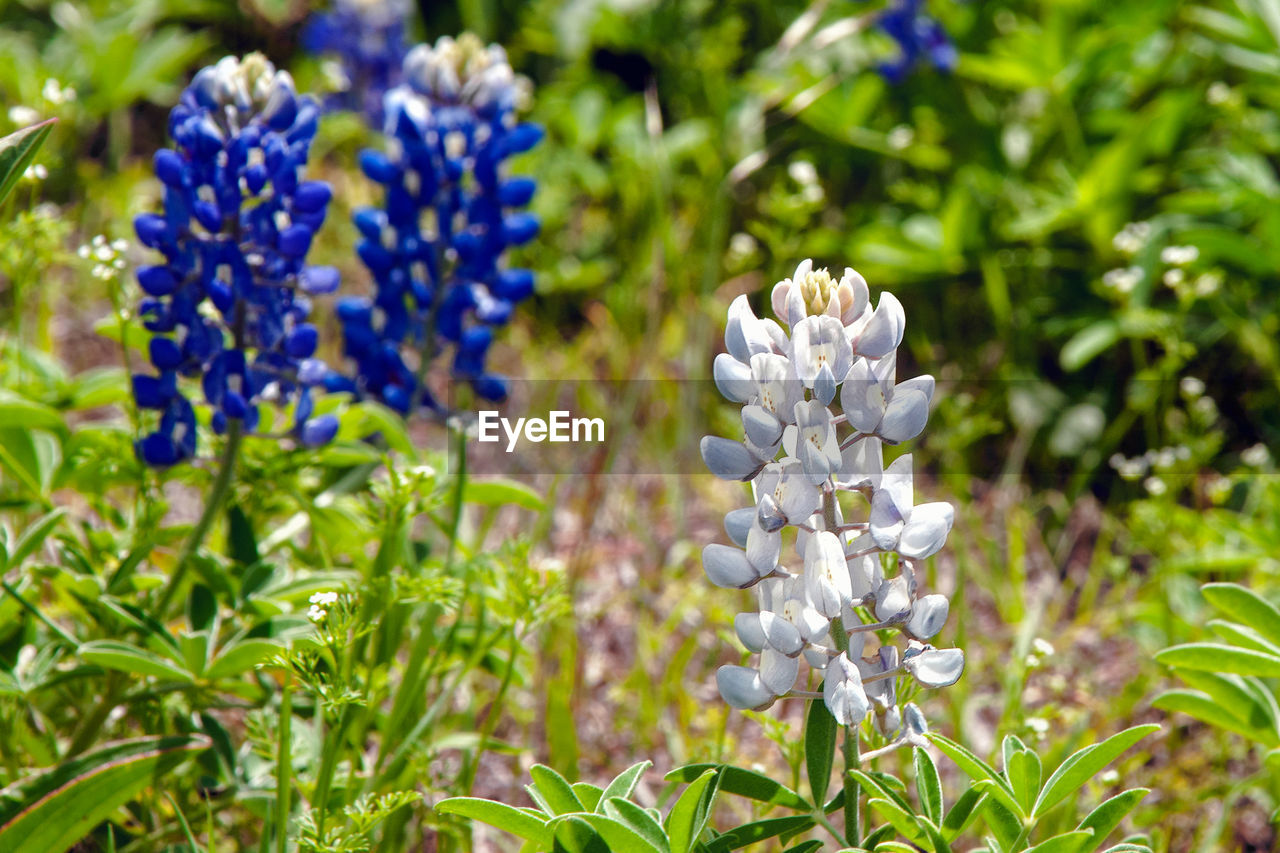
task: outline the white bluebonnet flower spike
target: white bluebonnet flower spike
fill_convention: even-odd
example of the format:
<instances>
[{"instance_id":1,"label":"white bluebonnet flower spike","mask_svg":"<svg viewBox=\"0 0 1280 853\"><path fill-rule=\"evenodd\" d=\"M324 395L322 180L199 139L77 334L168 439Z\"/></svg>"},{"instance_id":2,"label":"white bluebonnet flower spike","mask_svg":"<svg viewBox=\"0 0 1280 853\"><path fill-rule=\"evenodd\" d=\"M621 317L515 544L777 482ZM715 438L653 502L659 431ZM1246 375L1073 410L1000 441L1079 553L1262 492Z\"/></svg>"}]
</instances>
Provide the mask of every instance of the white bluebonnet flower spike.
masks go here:
<instances>
[{"instance_id":1,"label":"white bluebonnet flower spike","mask_svg":"<svg viewBox=\"0 0 1280 853\"><path fill-rule=\"evenodd\" d=\"M928 727L917 705L898 706L898 677L926 687L951 686L962 674L965 658L959 649L939 649L927 644L944 628L950 610L947 597L938 593L918 595L914 562L933 556L944 546L955 516L951 505L941 502L914 504L912 456L902 454L885 467L883 448L916 438L925 429L936 386L931 375L896 382L897 351L906 329L903 306L892 294L882 293L873 311L867 281L850 268L837 280L807 260L772 290L771 303L779 322L756 316L744 294L729 306L724 352L715 358L713 373L719 391L742 408L742 437L704 436L700 447L707 466L720 478L750 482L756 505L731 511L724 524L733 546L712 543L703 550L703 566L712 583L727 588L756 588L759 610L735 616L734 630L746 649L759 657L758 666L723 666L716 675L721 695L734 708L762 710L788 694L822 699L839 724L856 727L869 716L892 745L921 744ZM837 493L860 492L869 503L864 521L844 521ZM822 693L795 692L803 662L823 675ZM784 553L782 530L796 527L794 554ZM901 650L890 641L899 636L907 641Z\"/></svg>"}]
</instances>

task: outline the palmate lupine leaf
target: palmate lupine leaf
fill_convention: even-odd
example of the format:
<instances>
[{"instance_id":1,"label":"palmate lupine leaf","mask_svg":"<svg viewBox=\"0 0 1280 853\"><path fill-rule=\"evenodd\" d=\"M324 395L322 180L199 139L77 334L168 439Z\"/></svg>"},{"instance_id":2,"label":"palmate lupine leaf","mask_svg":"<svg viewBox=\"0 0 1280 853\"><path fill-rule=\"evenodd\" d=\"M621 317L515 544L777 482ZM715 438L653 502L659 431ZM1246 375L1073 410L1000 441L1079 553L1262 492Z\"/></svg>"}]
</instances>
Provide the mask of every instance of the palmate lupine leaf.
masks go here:
<instances>
[{"instance_id":1,"label":"palmate lupine leaf","mask_svg":"<svg viewBox=\"0 0 1280 853\"><path fill-rule=\"evenodd\" d=\"M20 129L0 139L0 203L5 200L34 158L39 149L49 135L57 118L51 118L34 125Z\"/></svg>"},{"instance_id":2,"label":"palmate lupine leaf","mask_svg":"<svg viewBox=\"0 0 1280 853\"><path fill-rule=\"evenodd\" d=\"M210 739L200 735L138 738L108 745L11 786L2 793L16 800L0 807L0 849L12 853L45 853L67 849L134 796L189 756L210 747Z\"/></svg>"},{"instance_id":3,"label":"palmate lupine leaf","mask_svg":"<svg viewBox=\"0 0 1280 853\"><path fill-rule=\"evenodd\" d=\"M1256 593L1238 584L1230 583L1211 583L1202 586L1202 593L1207 601L1227 616L1237 620L1254 629L1272 644L1280 645L1280 608L1265 600Z\"/></svg>"}]
</instances>

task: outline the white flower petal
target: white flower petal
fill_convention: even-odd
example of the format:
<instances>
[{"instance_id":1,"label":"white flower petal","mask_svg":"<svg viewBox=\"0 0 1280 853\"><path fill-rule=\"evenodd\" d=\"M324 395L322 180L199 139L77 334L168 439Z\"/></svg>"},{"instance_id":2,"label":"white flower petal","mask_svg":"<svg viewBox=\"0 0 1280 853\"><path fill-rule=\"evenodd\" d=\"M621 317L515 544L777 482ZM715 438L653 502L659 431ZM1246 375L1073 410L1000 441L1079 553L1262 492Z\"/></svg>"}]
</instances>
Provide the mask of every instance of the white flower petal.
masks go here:
<instances>
[{"instance_id":1,"label":"white flower petal","mask_svg":"<svg viewBox=\"0 0 1280 853\"><path fill-rule=\"evenodd\" d=\"M856 359L844 378L841 389L841 407L849 424L861 433L873 434L879 426L887 405L884 389L865 359Z\"/></svg>"},{"instance_id":2,"label":"white flower petal","mask_svg":"<svg viewBox=\"0 0 1280 853\"><path fill-rule=\"evenodd\" d=\"M876 547L886 551L893 551L897 546L900 534L905 525L905 521L896 507L887 489L877 489L872 496L869 520L869 534Z\"/></svg>"},{"instance_id":3,"label":"white flower petal","mask_svg":"<svg viewBox=\"0 0 1280 853\"><path fill-rule=\"evenodd\" d=\"M962 674L964 667L964 655L960 649L935 649L929 646L926 649L905 659L904 666L922 685L929 687L945 687L956 683Z\"/></svg>"},{"instance_id":4,"label":"white flower petal","mask_svg":"<svg viewBox=\"0 0 1280 853\"><path fill-rule=\"evenodd\" d=\"M723 479L747 481L755 477L767 460L761 459L742 443L718 436L704 436L700 444L700 450L705 463L712 473Z\"/></svg>"},{"instance_id":5,"label":"white flower petal","mask_svg":"<svg viewBox=\"0 0 1280 853\"><path fill-rule=\"evenodd\" d=\"M900 303L892 293L886 291L881 294L879 303L873 315L862 331L855 348L857 354L873 358L880 358L897 348L901 342L905 327L905 313Z\"/></svg>"},{"instance_id":6,"label":"white flower petal","mask_svg":"<svg viewBox=\"0 0 1280 853\"><path fill-rule=\"evenodd\" d=\"M725 352L716 355L713 365L713 377L717 388L725 398L737 403L745 403L750 401L756 390L756 384L752 377L750 367Z\"/></svg>"},{"instance_id":7,"label":"white flower petal","mask_svg":"<svg viewBox=\"0 0 1280 853\"><path fill-rule=\"evenodd\" d=\"M742 421L746 437L750 443L759 447L776 447L780 443L784 426L774 414L759 405L748 405L743 407L741 414Z\"/></svg>"},{"instance_id":8,"label":"white flower petal","mask_svg":"<svg viewBox=\"0 0 1280 853\"><path fill-rule=\"evenodd\" d=\"M782 695L790 691L795 684L799 671L799 662L798 657L790 657L767 645L760 654L761 665L760 670L761 678L767 688L771 690L775 695Z\"/></svg>"},{"instance_id":9,"label":"white flower petal","mask_svg":"<svg viewBox=\"0 0 1280 853\"><path fill-rule=\"evenodd\" d=\"M840 725L850 726L859 724L866 716L869 706L858 669L844 653L830 661L826 669L823 690L824 703Z\"/></svg>"},{"instance_id":10,"label":"white flower petal","mask_svg":"<svg viewBox=\"0 0 1280 853\"><path fill-rule=\"evenodd\" d=\"M777 569L781 551L781 535L779 531L767 532L761 527L757 518L748 534L745 551L747 559L754 568L758 576L763 577L771 574Z\"/></svg>"},{"instance_id":11,"label":"white flower petal","mask_svg":"<svg viewBox=\"0 0 1280 853\"><path fill-rule=\"evenodd\" d=\"M751 506L739 509L733 510L726 514L724 518L724 527L730 538L734 542L740 547L745 548L748 534L756 517L756 509Z\"/></svg>"},{"instance_id":12,"label":"white flower petal","mask_svg":"<svg viewBox=\"0 0 1280 853\"><path fill-rule=\"evenodd\" d=\"M785 655L792 657L799 655L805 644L799 628L788 620L775 613L766 611L759 614L759 624L765 636L765 641L768 646Z\"/></svg>"},{"instance_id":13,"label":"white flower petal","mask_svg":"<svg viewBox=\"0 0 1280 853\"><path fill-rule=\"evenodd\" d=\"M909 519L899 535L897 552L908 559L923 559L937 553L944 545L954 520L954 508L947 502L931 502L914 507Z\"/></svg>"},{"instance_id":14,"label":"white flower petal","mask_svg":"<svg viewBox=\"0 0 1280 853\"><path fill-rule=\"evenodd\" d=\"M735 631L740 641L748 650L754 653L760 653L768 640L762 626L759 613L739 613L735 615L734 622Z\"/></svg>"},{"instance_id":15,"label":"white flower petal","mask_svg":"<svg viewBox=\"0 0 1280 853\"><path fill-rule=\"evenodd\" d=\"M747 588L760 581L760 575L754 568L743 551L726 545L714 543L703 547L703 563L704 571L713 584L726 588Z\"/></svg>"},{"instance_id":16,"label":"white flower petal","mask_svg":"<svg viewBox=\"0 0 1280 853\"><path fill-rule=\"evenodd\" d=\"M929 398L919 390L909 389L904 390L901 385L894 392L877 432L884 441L897 444L914 438L922 432L927 422L929 413Z\"/></svg>"},{"instance_id":17,"label":"white flower petal","mask_svg":"<svg viewBox=\"0 0 1280 853\"><path fill-rule=\"evenodd\" d=\"M946 596L939 594L930 594L917 600L912 607L912 614L906 625L906 629L911 635L920 640L928 640L937 634L945 624L949 611L949 601Z\"/></svg>"},{"instance_id":18,"label":"white flower petal","mask_svg":"<svg viewBox=\"0 0 1280 853\"><path fill-rule=\"evenodd\" d=\"M716 675L717 685L722 696L729 705L735 708L746 710L764 710L773 704L776 696L764 683L758 671L747 667L727 665L719 668Z\"/></svg>"},{"instance_id":19,"label":"white flower petal","mask_svg":"<svg viewBox=\"0 0 1280 853\"><path fill-rule=\"evenodd\" d=\"M835 618L841 614L843 606L852 600L851 580L844 549L838 537L829 531L821 531L812 535L806 548L805 567L806 591L815 608L828 618Z\"/></svg>"},{"instance_id":20,"label":"white flower petal","mask_svg":"<svg viewBox=\"0 0 1280 853\"><path fill-rule=\"evenodd\" d=\"M875 615L881 621L887 621L903 615L909 612L912 604L907 579L900 575L882 582L876 592Z\"/></svg>"}]
</instances>

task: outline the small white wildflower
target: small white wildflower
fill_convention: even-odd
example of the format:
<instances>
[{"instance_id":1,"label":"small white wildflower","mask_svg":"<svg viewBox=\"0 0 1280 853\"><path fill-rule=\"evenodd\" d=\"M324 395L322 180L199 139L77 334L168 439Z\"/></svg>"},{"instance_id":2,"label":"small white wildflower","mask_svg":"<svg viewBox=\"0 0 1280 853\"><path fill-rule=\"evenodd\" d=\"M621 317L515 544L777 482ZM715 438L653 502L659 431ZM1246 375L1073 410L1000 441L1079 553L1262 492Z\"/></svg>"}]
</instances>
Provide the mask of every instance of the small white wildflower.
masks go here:
<instances>
[{"instance_id":1,"label":"small white wildflower","mask_svg":"<svg viewBox=\"0 0 1280 853\"><path fill-rule=\"evenodd\" d=\"M730 238L729 245L729 254L736 259L743 259L755 254L758 248L758 242L753 236L745 232L737 232Z\"/></svg>"},{"instance_id":2,"label":"small white wildflower","mask_svg":"<svg viewBox=\"0 0 1280 853\"><path fill-rule=\"evenodd\" d=\"M913 128L907 125L898 125L891 130L887 136L886 140L889 147L896 151L900 151L904 150L910 146L914 140L914 132Z\"/></svg>"},{"instance_id":3,"label":"small white wildflower","mask_svg":"<svg viewBox=\"0 0 1280 853\"><path fill-rule=\"evenodd\" d=\"M1231 87L1223 81L1214 81L1208 88L1206 92L1206 101L1212 105L1220 105L1227 102L1231 98L1232 92Z\"/></svg>"},{"instance_id":4,"label":"small white wildflower","mask_svg":"<svg viewBox=\"0 0 1280 853\"><path fill-rule=\"evenodd\" d=\"M1151 230L1150 222L1134 222L1126 224L1122 230L1113 237L1113 247L1124 254L1133 255L1140 251L1145 245L1150 236Z\"/></svg>"},{"instance_id":5,"label":"small white wildflower","mask_svg":"<svg viewBox=\"0 0 1280 853\"><path fill-rule=\"evenodd\" d=\"M1101 773L1098 778L1100 783L1107 785L1112 785L1118 782L1120 778L1119 772L1113 768L1114 769L1109 769Z\"/></svg>"},{"instance_id":6,"label":"small white wildflower","mask_svg":"<svg viewBox=\"0 0 1280 853\"><path fill-rule=\"evenodd\" d=\"M1228 498L1234 485L1230 478L1218 474L1208 485L1208 492L1211 499L1216 503L1220 503Z\"/></svg>"},{"instance_id":7,"label":"small white wildflower","mask_svg":"<svg viewBox=\"0 0 1280 853\"><path fill-rule=\"evenodd\" d=\"M311 595L308 600L312 605L329 606L333 606L339 601L339 595L335 592L330 591L326 592L318 592Z\"/></svg>"},{"instance_id":8,"label":"small white wildflower","mask_svg":"<svg viewBox=\"0 0 1280 853\"><path fill-rule=\"evenodd\" d=\"M327 615L327 611L320 607L314 604L309 607L307 615L309 620L316 623L323 621Z\"/></svg>"},{"instance_id":9,"label":"small white wildflower","mask_svg":"<svg viewBox=\"0 0 1280 853\"><path fill-rule=\"evenodd\" d=\"M24 171L23 176L23 180L33 183L48 179L48 169L42 164L37 163L28 166Z\"/></svg>"},{"instance_id":10,"label":"small white wildflower","mask_svg":"<svg viewBox=\"0 0 1280 853\"><path fill-rule=\"evenodd\" d=\"M1127 460L1119 467L1119 474L1123 479L1131 481L1136 480L1141 477L1146 473L1147 467L1145 461L1140 458Z\"/></svg>"},{"instance_id":11,"label":"small white wildflower","mask_svg":"<svg viewBox=\"0 0 1280 853\"><path fill-rule=\"evenodd\" d=\"M813 163L807 160L794 160L788 166L788 173L791 178L798 183L806 186L818 183L818 173Z\"/></svg>"},{"instance_id":12,"label":"small white wildflower","mask_svg":"<svg viewBox=\"0 0 1280 853\"><path fill-rule=\"evenodd\" d=\"M1040 717L1030 717L1025 720L1027 726L1034 734L1038 740L1045 738L1050 728L1050 724L1048 720Z\"/></svg>"},{"instance_id":13,"label":"small white wildflower","mask_svg":"<svg viewBox=\"0 0 1280 853\"><path fill-rule=\"evenodd\" d=\"M1120 293L1125 294L1132 292L1141 280L1143 274L1141 268L1136 266L1113 269L1104 274L1103 279L1104 285Z\"/></svg>"},{"instance_id":14,"label":"small white wildflower","mask_svg":"<svg viewBox=\"0 0 1280 853\"><path fill-rule=\"evenodd\" d=\"M1149 493L1153 496L1160 496L1166 493L1168 489L1166 482L1161 478L1154 476L1149 476L1144 481L1144 486Z\"/></svg>"},{"instance_id":15,"label":"small white wildflower","mask_svg":"<svg viewBox=\"0 0 1280 853\"><path fill-rule=\"evenodd\" d=\"M113 250L118 253L122 253L128 250L129 246L128 240L120 239L116 239L111 242L110 245Z\"/></svg>"},{"instance_id":16,"label":"small white wildflower","mask_svg":"<svg viewBox=\"0 0 1280 853\"><path fill-rule=\"evenodd\" d=\"M1044 657L1052 656L1055 652L1054 647L1046 640L1042 638L1035 638L1032 643L1032 648L1037 655Z\"/></svg>"},{"instance_id":17,"label":"small white wildflower","mask_svg":"<svg viewBox=\"0 0 1280 853\"><path fill-rule=\"evenodd\" d=\"M1183 269L1179 268L1174 268L1165 271L1162 277L1163 284L1172 289L1176 289L1184 283L1185 279L1185 273Z\"/></svg>"},{"instance_id":18,"label":"small white wildflower","mask_svg":"<svg viewBox=\"0 0 1280 853\"><path fill-rule=\"evenodd\" d=\"M42 93L43 98L51 105L60 105L75 100L77 94L75 89L71 87L63 87L61 83L54 78L48 78L43 86Z\"/></svg>"},{"instance_id":19,"label":"small white wildflower","mask_svg":"<svg viewBox=\"0 0 1280 853\"><path fill-rule=\"evenodd\" d=\"M1205 383L1197 377L1191 376L1185 376L1179 381L1180 389L1183 395L1190 398L1196 398L1203 395L1206 388Z\"/></svg>"},{"instance_id":20,"label":"small white wildflower","mask_svg":"<svg viewBox=\"0 0 1280 853\"><path fill-rule=\"evenodd\" d=\"M1199 249L1191 244L1186 246L1166 246L1161 253L1161 261L1166 264L1176 266L1184 266L1197 260L1199 256Z\"/></svg>"},{"instance_id":21,"label":"small white wildflower","mask_svg":"<svg viewBox=\"0 0 1280 853\"><path fill-rule=\"evenodd\" d=\"M23 127L34 124L40 120L40 114L35 109L25 106L17 105L12 107L8 111L8 117L10 121L16 125Z\"/></svg>"},{"instance_id":22,"label":"small white wildflower","mask_svg":"<svg viewBox=\"0 0 1280 853\"><path fill-rule=\"evenodd\" d=\"M1251 467L1261 467L1267 464L1271 460L1271 455L1266 445L1262 443L1258 443L1242 452L1241 457L1242 462Z\"/></svg>"},{"instance_id":23,"label":"small white wildflower","mask_svg":"<svg viewBox=\"0 0 1280 853\"><path fill-rule=\"evenodd\" d=\"M1196 296L1208 296L1217 292L1221 285L1222 281L1222 277L1220 273L1216 272L1206 272L1198 277L1194 284Z\"/></svg>"}]
</instances>

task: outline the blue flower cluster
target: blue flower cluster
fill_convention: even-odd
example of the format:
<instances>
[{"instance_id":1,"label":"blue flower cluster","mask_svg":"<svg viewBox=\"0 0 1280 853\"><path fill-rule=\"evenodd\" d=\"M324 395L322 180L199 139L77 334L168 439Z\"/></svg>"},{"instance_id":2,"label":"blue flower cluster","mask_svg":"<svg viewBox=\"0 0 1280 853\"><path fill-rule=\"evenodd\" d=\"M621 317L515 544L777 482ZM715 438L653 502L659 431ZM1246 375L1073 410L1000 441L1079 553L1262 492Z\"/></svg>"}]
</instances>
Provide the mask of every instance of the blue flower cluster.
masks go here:
<instances>
[{"instance_id":1,"label":"blue flower cluster","mask_svg":"<svg viewBox=\"0 0 1280 853\"><path fill-rule=\"evenodd\" d=\"M139 441L136 452L150 466L168 466L191 458L196 453L197 427L192 404L179 387L179 376L201 378L205 397L213 411L211 426L220 435L235 421L245 433L257 430L259 402L295 403L294 436L306 446L327 443L338 429L334 416L312 417L311 388L322 384L329 368L314 357L318 330L307 321L310 305L306 294L329 293L338 288L337 269L303 264L314 235L323 222L332 192L327 183L299 180L316 128L319 107L313 98L297 96L291 78L257 53L240 60L230 56L199 72L169 116L169 132L177 147L158 151L153 162L164 191L164 214L144 213L134 220L139 241L164 255L164 263L138 268L137 278L146 295L138 311L150 333L149 355L158 375L135 374L132 385L138 407L160 411L159 428Z\"/></svg>"},{"instance_id":2,"label":"blue flower cluster","mask_svg":"<svg viewBox=\"0 0 1280 853\"><path fill-rule=\"evenodd\" d=\"M403 60L407 51L406 24L409 7L407 0L335 0L331 10L313 15L307 22L302 34L302 43L307 50L316 54L336 54L340 62L343 90L331 100L337 108L361 110L374 127L381 126L383 119L383 98L386 92L399 82Z\"/></svg>"},{"instance_id":3,"label":"blue flower cluster","mask_svg":"<svg viewBox=\"0 0 1280 853\"><path fill-rule=\"evenodd\" d=\"M877 70L892 83L902 82L922 59L940 71L953 71L957 58L957 51L939 22L924 10L925 0L893 0L876 21L878 28L898 44L900 52L894 60L881 63Z\"/></svg>"},{"instance_id":4,"label":"blue flower cluster","mask_svg":"<svg viewBox=\"0 0 1280 853\"><path fill-rule=\"evenodd\" d=\"M328 388L372 397L405 414L419 407L441 408L426 386L427 367L451 349L451 376L469 383L479 397L497 401L506 396L505 380L487 371L485 363L494 328L508 321L516 304L533 293L533 274L530 270L505 268L500 262L505 249L531 241L540 229L536 216L515 210L529 204L536 186L529 177L503 177L504 159L532 148L543 137L540 127L513 119L519 86L502 49L468 35L417 46L405 57L403 82L386 96L386 132L390 139L389 153L366 149L359 159L364 174L385 188L383 207L358 210L354 218L362 237L357 249L377 288L372 298L346 296L338 305L347 355L356 365L355 377L332 375ZM418 353L406 363L406 348Z\"/></svg>"}]
</instances>

